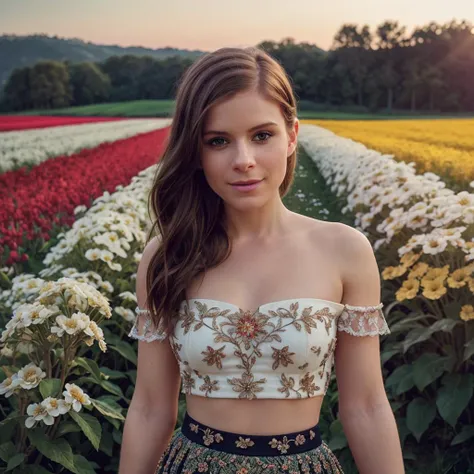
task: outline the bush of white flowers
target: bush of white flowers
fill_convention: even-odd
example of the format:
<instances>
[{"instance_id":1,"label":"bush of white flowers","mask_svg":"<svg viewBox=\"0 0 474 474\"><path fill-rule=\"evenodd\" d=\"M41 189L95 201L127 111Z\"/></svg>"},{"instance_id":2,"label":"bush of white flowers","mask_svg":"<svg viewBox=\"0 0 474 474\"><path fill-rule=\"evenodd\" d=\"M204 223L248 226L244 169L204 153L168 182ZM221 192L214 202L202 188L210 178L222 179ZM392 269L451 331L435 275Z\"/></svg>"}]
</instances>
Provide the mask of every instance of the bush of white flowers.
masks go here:
<instances>
[{"instance_id":1,"label":"bush of white flowers","mask_svg":"<svg viewBox=\"0 0 474 474\"><path fill-rule=\"evenodd\" d=\"M439 177L433 173L416 174L414 163L397 162L392 155L384 155L361 144L314 125L302 125L299 140L339 199L343 212L354 215L354 225L366 235L373 245L383 278L382 293L391 332L382 342L382 362L386 371L386 387L397 417L405 453L413 459L423 450L420 440L428 438L456 461L468 456L468 445L474 437L473 409L474 379L474 194L464 191L456 193L446 187Z\"/></svg>"},{"instance_id":2,"label":"bush of white flowers","mask_svg":"<svg viewBox=\"0 0 474 474\"><path fill-rule=\"evenodd\" d=\"M70 438L72 448L65 448L82 467L96 462L112 471L117 468L119 446L121 441L122 412L128 407L136 378L136 345L125 339L133 323L136 303L134 279L150 226L147 211L147 199L156 167L152 167L138 174L127 187L119 186L113 194L106 193L95 201L90 209L76 208L78 218L70 230L60 235L57 245L51 248L44 261L44 269L37 274L25 274L1 273L8 284L0 294L0 315L13 312L14 317L0 324L5 328L0 345L0 358L13 368L4 371L4 379L0 388L5 400L19 399L25 392L21 368L28 373L28 378L36 383L42 397L37 396L26 405L22 403L24 431L23 438L49 459L56 460L38 448L44 437L32 438L39 428L50 431L51 422L61 417L66 420L64 428L55 428L55 433ZM71 301L78 305L77 311L50 313L56 309L42 303L46 289L55 281L67 281L76 283L75 294L84 286L110 304L110 309L100 328L81 305L81 298L72 294ZM66 356L71 359L69 376L77 376L76 380L65 380L56 363L52 369L46 361L41 364L30 357L35 347L29 336L22 333L22 323L41 331L35 336L50 346L51 357L61 360ZM77 452L76 447L84 444L77 431L80 422L101 452ZM100 442L92 435L98 426L82 408L87 410L95 408L103 415L100 420L101 432ZM11 440L12 433L0 430L0 445ZM80 352L75 352L73 338L81 339ZM47 327L39 323L43 320L53 322ZM18 366L16 361L25 360L24 365ZM82 421L85 416L89 427ZM29 452L28 461L34 455Z\"/></svg>"},{"instance_id":3,"label":"bush of white flowers","mask_svg":"<svg viewBox=\"0 0 474 474\"><path fill-rule=\"evenodd\" d=\"M1 336L2 357L8 357L10 364L3 364L1 370L0 394L3 398L1 405L4 416L0 424L0 457L6 464L7 471L22 472L59 472L65 468L74 473L94 472L94 462L87 459L92 450L98 450L104 442L102 422L103 416L115 423L124 419L121 406L114 400L105 395L103 387L110 377L99 368L98 361L99 355L108 351L101 324L112 317L112 313L108 298L91 285L64 276L56 281L43 282L32 301L16 307Z\"/></svg>"}]
</instances>

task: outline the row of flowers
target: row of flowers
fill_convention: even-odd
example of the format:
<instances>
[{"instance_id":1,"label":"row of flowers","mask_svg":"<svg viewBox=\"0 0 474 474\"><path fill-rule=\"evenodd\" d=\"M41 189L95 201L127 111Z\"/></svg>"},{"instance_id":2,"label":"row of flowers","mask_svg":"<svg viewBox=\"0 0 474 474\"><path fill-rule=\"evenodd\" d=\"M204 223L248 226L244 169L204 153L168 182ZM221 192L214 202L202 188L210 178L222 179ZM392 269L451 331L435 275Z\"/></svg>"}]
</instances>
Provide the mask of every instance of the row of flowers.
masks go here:
<instances>
[{"instance_id":1,"label":"row of flowers","mask_svg":"<svg viewBox=\"0 0 474 474\"><path fill-rule=\"evenodd\" d=\"M92 200L114 190L119 185L125 185L142 170L156 163L164 147L169 128L162 129L127 139L101 145L95 149L83 151L75 155L54 158L35 167L29 172L23 169L0 174L0 187L2 191L0 195L0 264L9 266L25 260L39 248L63 226L69 226L75 221L74 210L78 205L89 207Z\"/></svg>"},{"instance_id":2,"label":"row of flowers","mask_svg":"<svg viewBox=\"0 0 474 474\"><path fill-rule=\"evenodd\" d=\"M313 121L309 122L328 129L341 136L350 138L382 153L393 154L398 161L415 162L420 172L434 172L448 180L451 188L458 190L467 190L471 181L474 186L474 119L440 120L423 120L339 121Z\"/></svg>"},{"instance_id":3,"label":"row of flowers","mask_svg":"<svg viewBox=\"0 0 474 474\"><path fill-rule=\"evenodd\" d=\"M417 174L413 163L396 162L391 155L383 155L349 139L342 138L325 129L305 124L306 129L302 139L304 147L315 161L335 194L347 196L347 204L343 210L354 212L356 217L355 225L368 234L376 250L383 249L389 260L397 262L398 266L388 266L383 269L383 279L393 279L409 273L403 288L411 291L398 291L397 300L413 299L417 295L412 282L425 276L423 296L431 300L437 300L446 293L445 282L453 289L469 287L471 292L465 294L466 300L470 300L474 291L474 282L471 276L474 268L474 244L474 194L464 191L456 193L447 188L437 175L431 173ZM459 294L453 297L459 301ZM410 270L416 274L409 274Z\"/></svg>"},{"instance_id":4,"label":"row of flowers","mask_svg":"<svg viewBox=\"0 0 474 474\"><path fill-rule=\"evenodd\" d=\"M355 216L354 225L366 235L373 245L382 275L384 301L392 335L384 337L382 348L382 360L388 372L386 386L405 439L409 433L419 442L424 433L446 449L465 442L474 436L471 402L474 390L473 364L474 342L474 194L464 191L457 193L448 188L438 176L432 173L416 174L415 163L396 162L393 155L384 155L361 144L314 125L302 124L300 142L318 167L332 191L339 197L344 213ZM457 450L456 461L462 462L462 450Z\"/></svg>"},{"instance_id":5,"label":"row of flowers","mask_svg":"<svg viewBox=\"0 0 474 474\"><path fill-rule=\"evenodd\" d=\"M94 123L115 121L124 120L123 118L117 117L88 117L66 116L57 117L55 116L40 116L8 115L0 115L0 132L4 132L18 130L22 130L37 129L68 125L76 125L86 123Z\"/></svg>"},{"instance_id":6,"label":"row of flowers","mask_svg":"<svg viewBox=\"0 0 474 474\"><path fill-rule=\"evenodd\" d=\"M87 453L87 443L75 441L74 447L65 440L63 434L72 431L69 423L76 423L100 456L99 448L109 456L108 470L117 471L116 459L112 457L112 446L119 441L120 423L124 421L120 401L130 402L121 387L110 380L111 374L114 378L126 376L126 361L136 363L136 354L123 337L130 329L137 300L134 289L136 270L150 227L147 206L147 198L156 170L156 164L136 174L127 186L118 185L113 193L106 192L94 201L91 207L79 206L75 208L76 220L68 231L58 235L59 241L46 256L43 263L44 268L38 275L26 274L14 275L12 267L3 269L11 276L11 288L0 293L0 307L13 312L2 334L0 357L12 361L10 366L2 364L6 377L0 385L0 393L9 399L16 397L20 402L11 405L7 419L17 420L16 443L24 454L22 468L38 462L39 452L56 463L58 458L43 446L34 429L42 431L48 443L61 436L62 456L69 456L70 463L64 466L73 472L79 461L82 469L94 467L93 456ZM120 357L110 360L109 348ZM33 361L23 366L16 365L23 359ZM82 408L91 411L91 415L79 413ZM97 346L99 354L89 355ZM98 465L105 466L103 458ZM92 395L95 386L97 397ZM125 386L131 388L129 381Z\"/></svg>"},{"instance_id":7,"label":"row of flowers","mask_svg":"<svg viewBox=\"0 0 474 474\"><path fill-rule=\"evenodd\" d=\"M5 171L20 167L25 164L36 165L52 157L75 154L82 150L97 147L101 144L112 142L162 128L170 124L170 119L130 119L117 121L106 121L60 126L38 129L7 132L1 133L0 148L0 170Z\"/></svg>"},{"instance_id":8,"label":"row of flowers","mask_svg":"<svg viewBox=\"0 0 474 474\"><path fill-rule=\"evenodd\" d=\"M42 263L44 267L38 275L23 273L16 276L12 267L4 267L5 275L11 279L11 288L0 291L0 304L15 311L21 305L31 302L37 295L47 280L62 277L73 279L90 285L110 298L117 298L122 301L134 303L136 298L129 282L135 277L136 266L141 257L141 252L145 244L150 223L147 205L147 198L157 166L153 165L132 177L130 185L118 185L113 193L106 192L101 196L95 199L90 207L80 205L74 209L75 221L69 230L58 234L58 243L49 250ZM125 307L115 307L115 311L126 321L133 321L134 313ZM127 287L124 291L119 289L125 283Z\"/></svg>"}]
</instances>

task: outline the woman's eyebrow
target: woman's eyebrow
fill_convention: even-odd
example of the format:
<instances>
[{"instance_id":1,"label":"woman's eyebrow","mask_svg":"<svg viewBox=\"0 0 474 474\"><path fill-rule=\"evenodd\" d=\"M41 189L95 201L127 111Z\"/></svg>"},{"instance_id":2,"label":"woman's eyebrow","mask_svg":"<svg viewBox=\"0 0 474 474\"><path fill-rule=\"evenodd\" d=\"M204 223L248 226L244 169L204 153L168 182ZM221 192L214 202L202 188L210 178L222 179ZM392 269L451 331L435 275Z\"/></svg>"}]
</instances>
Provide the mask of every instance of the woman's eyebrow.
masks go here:
<instances>
[{"instance_id":1,"label":"woman's eyebrow","mask_svg":"<svg viewBox=\"0 0 474 474\"><path fill-rule=\"evenodd\" d=\"M275 122L270 121L262 124L257 125L253 127L248 130L250 132L255 130L261 128L272 125L279 125ZM219 134L224 135L228 133L224 131L209 130L205 132L204 131L203 136L210 134Z\"/></svg>"}]
</instances>

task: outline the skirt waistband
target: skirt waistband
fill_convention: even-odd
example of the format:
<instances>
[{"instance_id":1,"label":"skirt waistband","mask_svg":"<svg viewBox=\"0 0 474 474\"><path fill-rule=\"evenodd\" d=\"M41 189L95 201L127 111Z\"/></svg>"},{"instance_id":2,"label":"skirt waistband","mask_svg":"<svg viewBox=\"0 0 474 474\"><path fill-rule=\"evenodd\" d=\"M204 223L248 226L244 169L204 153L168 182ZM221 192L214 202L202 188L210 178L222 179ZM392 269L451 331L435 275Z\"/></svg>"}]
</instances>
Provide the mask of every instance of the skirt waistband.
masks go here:
<instances>
[{"instance_id":1,"label":"skirt waistband","mask_svg":"<svg viewBox=\"0 0 474 474\"><path fill-rule=\"evenodd\" d=\"M278 435L252 435L233 433L213 428L194 420L186 411L181 428L181 432L189 439L195 443L218 451L249 456L273 456L297 454L318 448L322 443L319 425L317 424L311 428L302 431Z\"/></svg>"}]
</instances>

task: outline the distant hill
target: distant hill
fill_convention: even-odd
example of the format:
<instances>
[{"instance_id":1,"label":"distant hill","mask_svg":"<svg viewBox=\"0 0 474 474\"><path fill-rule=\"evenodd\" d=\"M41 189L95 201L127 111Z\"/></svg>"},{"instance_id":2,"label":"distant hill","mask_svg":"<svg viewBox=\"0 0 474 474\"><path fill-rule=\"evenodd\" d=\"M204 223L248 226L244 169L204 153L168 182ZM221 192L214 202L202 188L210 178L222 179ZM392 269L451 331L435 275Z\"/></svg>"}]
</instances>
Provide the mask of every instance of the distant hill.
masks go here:
<instances>
[{"instance_id":1,"label":"distant hill","mask_svg":"<svg viewBox=\"0 0 474 474\"><path fill-rule=\"evenodd\" d=\"M176 55L194 58L203 55L205 51L168 48L153 49L136 46L126 47L115 45L102 45L77 39L69 39L39 34L26 36L8 35L0 35L0 88L2 87L12 70L18 67L28 66L45 59L76 62L89 61L94 62L104 60L111 56L131 54L136 55L149 55L162 60L167 57Z\"/></svg>"}]
</instances>

